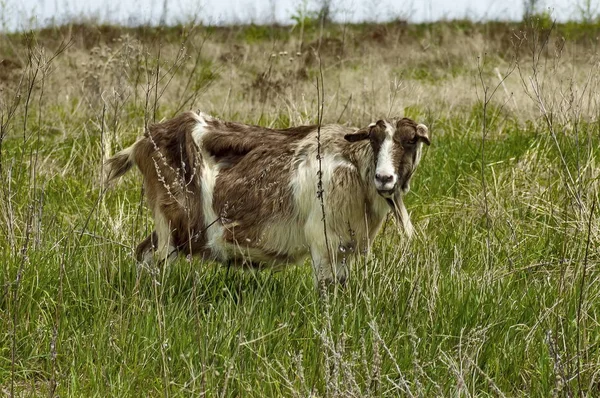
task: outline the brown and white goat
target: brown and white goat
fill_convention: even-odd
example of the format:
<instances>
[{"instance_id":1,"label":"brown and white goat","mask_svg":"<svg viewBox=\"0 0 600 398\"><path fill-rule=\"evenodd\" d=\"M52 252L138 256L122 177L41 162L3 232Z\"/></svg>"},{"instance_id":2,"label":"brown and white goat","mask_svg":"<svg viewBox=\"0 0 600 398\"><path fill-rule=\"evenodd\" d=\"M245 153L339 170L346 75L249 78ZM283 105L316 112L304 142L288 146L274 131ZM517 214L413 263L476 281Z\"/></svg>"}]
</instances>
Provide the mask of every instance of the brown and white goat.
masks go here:
<instances>
[{"instance_id":1,"label":"brown and white goat","mask_svg":"<svg viewBox=\"0 0 600 398\"><path fill-rule=\"evenodd\" d=\"M170 120L150 126L143 137L108 161L108 181L119 178L135 164L143 174L145 194L155 222L155 231L137 246L136 257L141 261L148 261L157 256L167 259L181 252L228 263L264 266L301 262L307 255L311 256L316 281L345 281L348 275L348 256L354 256L369 248L389 211L393 212L409 237L413 230L402 196L409 190L409 182L421 158L422 144L431 144L427 127L406 118L379 121L361 129L337 125L305 126L282 129L273 129L223 121L202 113L186 112Z\"/></svg>"}]
</instances>

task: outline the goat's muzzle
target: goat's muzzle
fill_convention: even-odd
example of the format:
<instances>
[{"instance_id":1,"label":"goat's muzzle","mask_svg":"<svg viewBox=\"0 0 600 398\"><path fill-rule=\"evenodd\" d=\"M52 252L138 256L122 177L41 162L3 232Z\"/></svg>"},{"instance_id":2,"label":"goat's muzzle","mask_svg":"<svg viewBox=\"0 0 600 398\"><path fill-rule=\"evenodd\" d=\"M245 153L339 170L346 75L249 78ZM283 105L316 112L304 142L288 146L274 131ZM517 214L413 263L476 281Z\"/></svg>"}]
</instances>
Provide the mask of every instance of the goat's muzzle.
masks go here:
<instances>
[{"instance_id":1,"label":"goat's muzzle","mask_svg":"<svg viewBox=\"0 0 600 398\"><path fill-rule=\"evenodd\" d=\"M378 194L384 198L389 201L391 199L392 199L396 191L397 186L393 186L395 187L391 189L385 189L377 190Z\"/></svg>"}]
</instances>

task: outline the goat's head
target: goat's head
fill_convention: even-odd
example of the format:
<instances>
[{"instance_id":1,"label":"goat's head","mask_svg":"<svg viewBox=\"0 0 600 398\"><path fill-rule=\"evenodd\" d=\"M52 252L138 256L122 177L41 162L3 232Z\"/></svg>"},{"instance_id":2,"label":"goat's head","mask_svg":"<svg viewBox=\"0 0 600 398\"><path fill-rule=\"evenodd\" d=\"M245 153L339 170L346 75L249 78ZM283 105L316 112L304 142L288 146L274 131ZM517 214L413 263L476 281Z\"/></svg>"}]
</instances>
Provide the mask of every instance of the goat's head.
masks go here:
<instances>
[{"instance_id":1,"label":"goat's head","mask_svg":"<svg viewBox=\"0 0 600 398\"><path fill-rule=\"evenodd\" d=\"M375 170L374 183L378 193L387 200L391 207L395 207L393 203L399 194L408 192L410 180L420 160L423 143L430 145L428 129L425 125L415 123L412 119L404 118L403 119L381 120L355 132L344 135L347 141L354 142L368 139L373 150L373 158Z\"/></svg>"}]
</instances>

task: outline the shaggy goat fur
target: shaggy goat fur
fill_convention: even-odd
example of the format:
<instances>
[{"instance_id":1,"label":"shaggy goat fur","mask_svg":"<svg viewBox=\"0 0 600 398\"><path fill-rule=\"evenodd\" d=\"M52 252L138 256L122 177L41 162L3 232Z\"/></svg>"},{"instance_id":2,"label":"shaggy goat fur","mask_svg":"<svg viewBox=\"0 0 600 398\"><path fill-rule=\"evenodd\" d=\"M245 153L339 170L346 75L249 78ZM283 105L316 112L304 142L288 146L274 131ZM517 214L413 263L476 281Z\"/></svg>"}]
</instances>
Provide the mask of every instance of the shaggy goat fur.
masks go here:
<instances>
[{"instance_id":1,"label":"shaggy goat fur","mask_svg":"<svg viewBox=\"0 0 600 398\"><path fill-rule=\"evenodd\" d=\"M136 164L143 176L146 197L155 221L155 231L138 246L135 256L141 261L150 261L156 256L166 259L180 252L226 263L258 267L300 262L309 254L312 259L316 281L345 281L348 275L348 257L368 250L389 211L394 213L407 235L412 234L412 225L402 199L421 156L422 143L430 144L428 128L409 119L381 120L361 129L336 125L308 126L274 129L223 121L202 113L186 112L170 120L150 126L142 138L107 161L108 182L118 178Z\"/></svg>"}]
</instances>

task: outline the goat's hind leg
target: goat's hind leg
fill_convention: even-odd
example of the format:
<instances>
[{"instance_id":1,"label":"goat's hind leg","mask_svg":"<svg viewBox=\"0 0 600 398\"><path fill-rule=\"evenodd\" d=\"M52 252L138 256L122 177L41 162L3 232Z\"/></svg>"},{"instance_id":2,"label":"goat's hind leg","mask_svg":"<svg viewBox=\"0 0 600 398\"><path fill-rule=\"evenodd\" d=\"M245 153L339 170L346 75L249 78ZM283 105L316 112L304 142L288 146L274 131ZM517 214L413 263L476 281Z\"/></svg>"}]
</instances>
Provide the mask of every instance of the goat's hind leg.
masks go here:
<instances>
[{"instance_id":1,"label":"goat's hind leg","mask_svg":"<svg viewBox=\"0 0 600 398\"><path fill-rule=\"evenodd\" d=\"M162 214L157 212L157 216L155 216L155 225L156 229L148 236L136 247L135 254L136 260L140 263L153 264L156 256L156 262L159 263L167 262L175 258L177 254L177 250L172 244L172 238L171 233L167 219Z\"/></svg>"},{"instance_id":2,"label":"goat's hind leg","mask_svg":"<svg viewBox=\"0 0 600 398\"><path fill-rule=\"evenodd\" d=\"M157 261L160 263L168 263L176 257L178 252L177 249L173 244L173 238L171 228L171 222L161 211L157 211L154 216L156 233L157 235L157 247L156 251Z\"/></svg>"}]
</instances>

